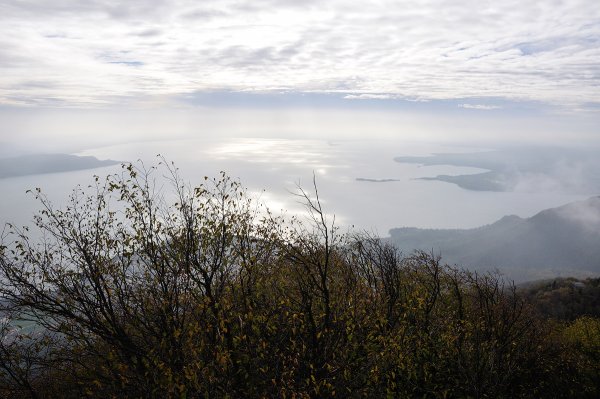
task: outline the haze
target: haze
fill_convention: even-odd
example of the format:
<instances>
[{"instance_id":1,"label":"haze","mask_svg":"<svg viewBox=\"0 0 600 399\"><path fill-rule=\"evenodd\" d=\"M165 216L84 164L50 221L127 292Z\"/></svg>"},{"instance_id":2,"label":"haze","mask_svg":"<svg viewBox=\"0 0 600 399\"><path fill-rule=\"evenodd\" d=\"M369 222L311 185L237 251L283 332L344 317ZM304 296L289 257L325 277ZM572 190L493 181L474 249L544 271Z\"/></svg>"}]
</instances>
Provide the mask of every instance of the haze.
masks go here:
<instances>
[{"instance_id":1,"label":"haze","mask_svg":"<svg viewBox=\"0 0 600 399\"><path fill-rule=\"evenodd\" d=\"M69 1L39 2L4 0L0 6L0 157L56 153L94 156L119 161L152 158L157 152L192 169L190 179L224 169L256 191L270 189L272 204L287 208L295 205L282 197L300 180L309 182L314 171L332 193L328 203L347 220L382 231L405 225L440 227L474 227L513 212L525 218L540 210L597 194L595 181L579 181L593 175L600 134L600 9L594 0L526 2L512 1L371 1L352 3L337 1L146 1ZM542 165L543 171L513 171L515 193L473 193L446 182L412 181L416 178L453 181L435 176L478 172L445 165L410 169L393 161L394 157L426 156L433 152L464 152L515 149L535 157L552 147L557 161ZM24 189L40 185L62 197L76 178L46 174L3 183L2 219L31 211L22 207ZM77 179L89 179L92 174L111 170L76 172ZM586 157L576 155L583 148Z\"/></svg>"}]
</instances>

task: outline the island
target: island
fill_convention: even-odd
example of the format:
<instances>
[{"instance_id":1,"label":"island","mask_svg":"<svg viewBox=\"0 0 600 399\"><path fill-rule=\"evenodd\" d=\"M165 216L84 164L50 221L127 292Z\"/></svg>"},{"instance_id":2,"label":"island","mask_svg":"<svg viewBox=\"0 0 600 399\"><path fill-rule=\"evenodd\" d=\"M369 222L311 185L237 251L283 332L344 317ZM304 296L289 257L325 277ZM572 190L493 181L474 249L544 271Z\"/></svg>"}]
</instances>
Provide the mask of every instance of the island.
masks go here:
<instances>
[{"instance_id":1,"label":"island","mask_svg":"<svg viewBox=\"0 0 600 399\"><path fill-rule=\"evenodd\" d=\"M443 165L480 168L486 170L480 173L451 176L446 174L419 178L419 180L441 181L455 184L464 189L478 191L560 191L592 195L600 192L600 162L597 156L597 148L520 147L519 147L511 147L495 150L465 153L435 153L429 156L399 156L394 158L395 162L419 164L426 166Z\"/></svg>"},{"instance_id":2,"label":"island","mask_svg":"<svg viewBox=\"0 0 600 399\"><path fill-rule=\"evenodd\" d=\"M33 155L25 155L17 157L7 158L0 158L0 179L5 178L24 176L29 175L55 173L92 169L115 165L121 163L119 161L109 160L100 160L92 156L81 156L66 154L35 154Z\"/></svg>"}]
</instances>

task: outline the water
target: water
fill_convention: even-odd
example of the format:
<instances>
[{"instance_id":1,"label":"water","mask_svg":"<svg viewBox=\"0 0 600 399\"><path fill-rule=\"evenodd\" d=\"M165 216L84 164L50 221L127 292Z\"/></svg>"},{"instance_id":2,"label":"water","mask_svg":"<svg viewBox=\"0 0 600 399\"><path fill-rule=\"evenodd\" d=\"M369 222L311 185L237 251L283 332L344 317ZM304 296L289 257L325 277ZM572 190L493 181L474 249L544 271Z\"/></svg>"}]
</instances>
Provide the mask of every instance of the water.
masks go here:
<instances>
[{"instance_id":1,"label":"water","mask_svg":"<svg viewBox=\"0 0 600 399\"><path fill-rule=\"evenodd\" d=\"M275 139L226 139L180 140L135 143L90 149L77 154L124 161L142 160L146 165L157 164L156 154L161 154L180 168L182 176L193 185L202 181L204 176L215 176L222 170L239 179L252 195L264 200L273 211L285 210L289 213L301 213L304 209L295 195L299 186L312 193L314 175L323 206L330 215L335 214L337 224L345 228L352 226L385 235L390 228L407 226L437 228L469 228L491 223L505 215L512 214L528 217L542 210L585 198L585 196L554 192L492 192L468 191L446 182L414 180L426 176L478 173L482 169L447 166L424 166L398 163L393 160L394 156L425 155L437 152L468 152L474 149L387 140L350 140L344 141ZM64 173L27 176L0 180L0 224L9 221L19 225L31 224L32 214L38 207L32 195L25 194L25 190L40 187L57 206L63 203L69 193L77 184L88 185L95 173L101 176L121 171L119 166ZM394 179L386 182L357 181L357 178L370 179Z\"/></svg>"}]
</instances>

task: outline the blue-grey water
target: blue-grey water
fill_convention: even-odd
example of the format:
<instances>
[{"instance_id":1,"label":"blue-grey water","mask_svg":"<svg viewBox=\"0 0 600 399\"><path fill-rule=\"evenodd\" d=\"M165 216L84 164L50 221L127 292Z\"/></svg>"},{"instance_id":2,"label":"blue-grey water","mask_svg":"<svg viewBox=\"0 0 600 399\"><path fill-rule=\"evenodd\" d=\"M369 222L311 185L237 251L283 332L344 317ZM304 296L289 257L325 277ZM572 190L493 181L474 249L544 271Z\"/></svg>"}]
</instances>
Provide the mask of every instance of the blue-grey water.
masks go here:
<instances>
[{"instance_id":1,"label":"blue-grey water","mask_svg":"<svg viewBox=\"0 0 600 399\"><path fill-rule=\"evenodd\" d=\"M507 214L515 214L525 218L542 210L585 198L586 195L552 191L534 191L500 192L470 191L446 182L415 180L420 177L442 174L455 175L481 172L476 168L445 166L426 166L399 163L392 160L396 156L425 155L438 152L468 152L474 149L413 142L353 140L343 141L278 139L227 139L142 142L88 149L77 154L124 161L142 160L148 165L158 162L155 154L161 154L176 163L185 179L193 185L202 181L204 176L214 176L222 170L239 179L251 194L266 202L273 211L285 210L289 213L302 213L303 207L292 193L297 192L297 184L311 192L313 173L316 179L322 204L330 214L335 214L337 224L343 227L352 226L385 235L390 228L405 226L443 228L467 228L491 223ZM95 173L102 176L120 171L118 165L97 169L0 179L0 223L11 222L21 225L31 224L32 214L38 207L32 195L25 194L25 190L40 187L57 206L63 204L68 194L77 184L88 185ZM356 179L391 180L383 182L358 180Z\"/></svg>"}]
</instances>

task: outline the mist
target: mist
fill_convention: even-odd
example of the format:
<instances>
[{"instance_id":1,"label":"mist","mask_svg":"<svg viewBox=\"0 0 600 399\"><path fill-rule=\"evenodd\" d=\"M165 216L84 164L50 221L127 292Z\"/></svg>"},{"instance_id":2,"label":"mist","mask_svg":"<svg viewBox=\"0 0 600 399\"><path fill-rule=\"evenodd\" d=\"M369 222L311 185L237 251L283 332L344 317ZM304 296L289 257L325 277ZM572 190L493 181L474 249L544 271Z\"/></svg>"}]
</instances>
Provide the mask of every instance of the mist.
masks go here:
<instances>
[{"instance_id":1,"label":"mist","mask_svg":"<svg viewBox=\"0 0 600 399\"><path fill-rule=\"evenodd\" d=\"M364 138L394 140L495 148L505 145L543 145L566 146L597 145L596 126L600 125L600 118L595 114L573 115L554 115L549 112L538 113L497 110L464 109L453 104L416 104L399 101L381 104L378 100L339 100L323 105L297 105L285 103L285 97L260 106L242 104L235 106L174 105L145 107L132 107L95 109L26 108L0 107L0 156L39 153L72 153L98 147L143 141L232 138L267 138L352 140Z\"/></svg>"}]
</instances>

